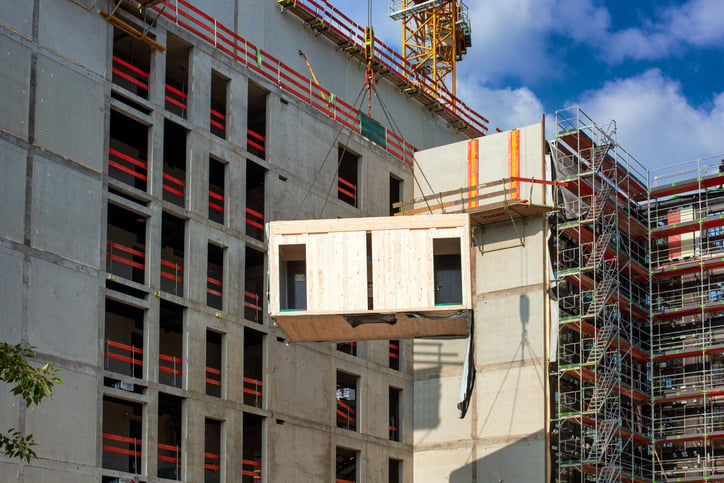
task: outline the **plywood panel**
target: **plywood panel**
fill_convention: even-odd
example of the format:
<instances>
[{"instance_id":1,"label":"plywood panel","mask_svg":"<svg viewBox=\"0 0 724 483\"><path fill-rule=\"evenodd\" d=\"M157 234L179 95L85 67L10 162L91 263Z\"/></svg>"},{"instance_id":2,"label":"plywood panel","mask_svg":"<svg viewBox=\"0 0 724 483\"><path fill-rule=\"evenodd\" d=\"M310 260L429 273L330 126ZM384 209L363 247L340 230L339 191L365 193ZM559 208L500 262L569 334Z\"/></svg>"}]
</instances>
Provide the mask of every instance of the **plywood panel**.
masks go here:
<instances>
[{"instance_id":1,"label":"plywood panel","mask_svg":"<svg viewBox=\"0 0 724 483\"><path fill-rule=\"evenodd\" d=\"M389 311L419 310L424 307L434 307L432 240L430 230L380 230L372 232L373 288L373 310L382 312Z\"/></svg>"},{"instance_id":2,"label":"plywood panel","mask_svg":"<svg viewBox=\"0 0 724 483\"><path fill-rule=\"evenodd\" d=\"M367 309L366 233L362 231L356 232L343 232L313 235L307 236L307 310L311 312L357 312Z\"/></svg>"}]
</instances>

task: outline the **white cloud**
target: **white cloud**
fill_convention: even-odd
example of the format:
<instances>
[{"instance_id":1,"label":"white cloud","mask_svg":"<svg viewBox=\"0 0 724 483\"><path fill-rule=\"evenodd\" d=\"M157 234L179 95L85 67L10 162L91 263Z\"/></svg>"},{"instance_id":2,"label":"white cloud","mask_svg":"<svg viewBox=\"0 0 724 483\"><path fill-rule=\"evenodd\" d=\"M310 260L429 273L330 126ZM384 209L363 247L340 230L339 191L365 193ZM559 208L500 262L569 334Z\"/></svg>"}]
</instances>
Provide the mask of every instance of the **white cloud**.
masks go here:
<instances>
[{"instance_id":1,"label":"white cloud","mask_svg":"<svg viewBox=\"0 0 724 483\"><path fill-rule=\"evenodd\" d=\"M497 89L486 87L474 81L468 82L458 82L458 97L466 100L471 107L489 120L489 133L494 133L496 128L506 130L532 124L539 122L544 109L541 102L532 91L525 87L516 89L507 88Z\"/></svg>"},{"instance_id":2,"label":"white cloud","mask_svg":"<svg viewBox=\"0 0 724 483\"><path fill-rule=\"evenodd\" d=\"M617 140L620 145L648 168L660 167L701 157L707 157L724 153L724 139L721 135L724 130L724 92L717 94L713 97L710 109L696 108L689 103L683 94L679 83L666 77L656 68L635 77L609 81L599 90L585 92L570 104L578 104L597 123L602 124L614 119L617 127Z\"/></svg>"}]
</instances>

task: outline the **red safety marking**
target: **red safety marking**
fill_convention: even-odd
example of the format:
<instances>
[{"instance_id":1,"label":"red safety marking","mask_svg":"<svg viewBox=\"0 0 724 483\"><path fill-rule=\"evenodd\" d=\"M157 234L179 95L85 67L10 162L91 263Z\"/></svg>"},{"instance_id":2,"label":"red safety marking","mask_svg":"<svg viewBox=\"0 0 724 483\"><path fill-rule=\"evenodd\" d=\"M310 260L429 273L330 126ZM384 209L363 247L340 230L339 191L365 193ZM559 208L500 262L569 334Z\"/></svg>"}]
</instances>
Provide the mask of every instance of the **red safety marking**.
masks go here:
<instances>
[{"instance_id":1,"label":"red safety marking","mask_svg":"<svg viewBox=\"0 0 724 483\"><path fill-rule=\"evenodd\" d=\"M247 144L252 146L263 152L265 151L265 147L255 142L248 139L247 140Z\"/></svg>"},{"instance_id":2,"label":"red safety marking","mask_svg":"<svg viewBox=\"0 0 724 483\"><path fill-rule=\"evenodd\" d=\"M222 286L222 282L218 280L214 279L210 277L207 277L207 282L211 283L220 287Z\"/></svg>"},{"instance_id":3,"label":"red safety marking","mask_svg":"<svg viewBox=\"0 0 724 483\"><path fill-rule=\"evenodd\" d=\"M165 96L165 100L166 100L172 104L175 105L183 110L187 109L186 108L186 105L174 99L167 95Z\"/></svg>"},{"instance_id":4,"label":"red safety marking","mask_svg":"<svg viewBox=\"0 0 724 483\"><path fill-rule=\"evenodd\" d=\"M173 268L179 271L183 271L183 266L163 259L160 260L161 265L167 266L171 268Z\"/></svg>"},{"instance_id":5,"label":"red safety marking","mask_svg":"<svg viewBox=\"0 0 724 483\"><path fill-rule=\"evenodd\" d=\"M165 84L166 89L171 92L177 95L183 99L187 99L187 95L183 92L173 87L168 84Z\"/></svg>"},{"instance_id":6,"label":"red safety marking","mask_svg":"<svg viewBox=\"0 0 724 483\"><path fill-rule=\"evenodd\" d=\"M170 451L180 451L180 446L176 446L163 444L158 444L158 448Z\"/></svg>"},{"instance_id":7,"label":"red safety marking","mask_svg":"<svg viewBox=\"0 0 724 483\"><path fill-rule=\"evenodd\" d=\"M125 246L114 242L108 241L107 242L107 246L111 246L113 248L138 256L145 258L145 254L142 252Z\"/></svg>"},{"instance_id":8,"label":"red safety marking","mask_svg":"<svg viewBox=\"0 0 724 483\"><path fill-rule=\"evenodd\" d=\"M148 90L148 84L144 83L129 75L114 67L112 69L112 73L121 77L142 88L146 90Z\"/></svg>"},{"instance_id":9,"label":"red safety marking","mask_svg":"<svg viewBox=\"0 0 724 483\"><path fill-rule=\"evenodd\" d=\"M216 127L222 130L223 131L225 131L225 126L222 124L212 119L211 118L210 123L211 125Z\"/></svg>"},{"instance_id":10,"label":"red safety marking","mask_svg":"<svg viewBox=\"0 0 724 483\"><path fill-rule=\"evenodd\" d=\"M209 288L207 288L207 293L213 295L220 297L223 297L223 293Z\"/></svg>"},{"instance_id":11,"label":"red safety marking","mask_svg":"<svg viewBox=\"0 0 724 483\"><path fill-rule=\"evenodd\" d=\"M137 172L118 163L109 159L108 161L109 165L110 166L125 172L145 181L148 180L146 176Z\"/></svg>"},{"instance_id":12,"label":"red safety marking","mask_svg":"<svg viewBox=\"0 0 724 483\"><path fill-rule=\"evenodd\" d=\"M104 355L109 358L119 360L123 362L132 363L138 365L142 365L142 360L137 359L112 353L106 351L105 350Z\"/></svg>"},{"instance_id":13,"label":"red safety marking","mask_svg":"<svg viewBox=\"0 0 724 483\"><path fill-rule=\"evenodd\" d=\"M218 454L214 454L205 452L204 455L206 458L220 460L220 455Z\"/></svg>"},{"instance_id":14,"label":"red safety marking","mask_svg":"<svg viewBox=\"0 0 724 483\"><path fill-rule=\"evenodd\" d=\"M265 138L261 135L249 129L247 129L247 134L257 139L262 142L266 141L265 140Z\"/></svg>"},{"instance_id":15,"label":"red safety marking","mask_svg":"<svg viewBox=\"0 0 724 483\"><path fill-rule=\"evenodd\" d=\"M205 381L210 384L214 385L221 386L221 382L219 381L207 378L206 377Z\"/></svg>"},{"instance_id":16,"label":"red safety marking","mask_svg":"<svg viewBox=\"0 0 724 483\"><path fill-rule=\"evenodd\" d=\"M206 371L211 373L219 375L221 374L221 370L206 366Z\"/></svg>"},{"instance_id":17,"label":"red safety marking","mask_svg":"<svg viewBox=\"0 0 724 483\"><path fill-rule=\"evenodd\" d=\"M140 450L136 451L125 449L115 447L107 445L103 445L102 448L105 451L113 452L132 456L141 457L141 452Z\"/></svg>"},{"instance_id":18,"label":"red safety marking","mask_svg":"<svg viewBox=\"0 0 724 483\"><path fill-rule=\"evenodd\" d=\"M348 181L340 177L338 177L339 182L340 182L351 188L356 191L356 185L355 185Z\"/></svg>"},{"instance_id":19,"label":"red safety marking","mask_svg":"<svg viewBox=\"0 0 724 483\"><path fill-rule=\"evenodd\" d=\"M159 455L158 454L157 459L160 461L170 462L173 463L180 464L180 458L167 456Z\"/></svg>"},{"instance_id":20,"label":"red safety marking","mask_svg":"<svg viewBox=\"0 0 724 483\"><path fill-rule=\"evenodd\" d=\"M222 201L224 200L224 196L215 192L211 191L209 191L209 196L218 200Z\"/></svg>"},{"instance_id":21,"label":"red safety marking","mask_svg":"<svg viewBox=\"0 0 724 483\"><path fill-rule=\"evenodd\" d=\"M210 110L210 111L212 115L222 120L226 120L226 116L213 109Z\"/></svg>"},{"instance_id":22,"label":"red safety marking","mask_svg":"<svg viewBox=\"0 0 724 483\"><path fill-rule=\"evenodd\" d=\"M115 62L138 74L147 79L149 78L149 74L137 67L127 62L116 56L113 56L112 58L114 62Z\"/></svg>"},{"instance_id":23,"label":"red safety marking","mask_svg":"<svg viewBox=\"0 0 724 483\"><path fill-rule=\"evenodd\" d=\"M339 400L337 400L338 405L346 409L351 413L356 413L356 411L346 404Z\"/></svg>"},{"instance_id":24,"label":"red safety marking","mask_svg":"<svg viewBox=\"0 0 724 483\"><path fill-rule=\"evenodd\" d=\"M335 483L353 483L355 482L351 480L337 479L336 478Z\"/></svg>"},{"instance_id":25,"label":"red safety marking","mask_svg":"<svg viewBox=\"0 0 724 483\"><path fill-rule=\"evenodd\" d=\"M112 148L109 148L109 153L122 159L128 162L144 169L147 169L147 164L143 162Z\"/></svg>"},{"instance_id":26,"label":"red safety marking","mask_svg":"<svg viewBox=\"0 0 724 483\"><path fill-rule=\"evenodd\" d=\"M159 354L159 359L171 362L173 362L181 364L182 362L183 361L179 358L174 357L161 354Z\"/></svg>"},{"instance_id":27,"label":"red safety marking","mask_svg":"<svg viewBox=\"0 0 724 483\"><path fill-rule=\"evenodd\" d=\"M137 439L129 437L122 436L109 433L102 433L103 439L107 439L127 443L141 445L141 439Z\"/></svg>"},{"instance_id":28,"label":"red safety marking","mask_svg":"<svg viewBox=\"0 0 724 483\"><path fill-rule=\"evenodd\" d=\"M141 348L135 347L114 341L107 339L105 341L108 346L119 348L138 353L143 353L143 350Z\"/></svg>"},{"instance_id":29,"label":"red safety marking","mask_svg":"<svg viewBox=\"0 0 724 483\"><path fill-rule=\"evenodd\" d=\"M179 377L182 373L182 371L177 369L175 370L171 368L168 368L163 366L159 366L159 371L160 371L177 375L179 375Z\"/></svg>"},{"instance_id":30,"label":"red safety marking","mask_svg":"<svg viewBox=\"0 0 724 483\"><path fill-rule=\"evenodd\" d=\"M356 195L340 187L339 186L338 191L341 193L350 197L354 199L356 199Z\"/></svg>"},{"instance_id":31,"label":"red safety marking","mask_svg":"<svg viewBox=\"0 0 724 483\"><path fill-rule=\"evenodd\" d=\"M142 270L145 268L143 264L126 259L116 255L113 255L109 253L107 253L107 258L110 258L111 260L119 262Z\"/></svg>"},{"instance_id":32,"label":"red safety marking","mask_svg":"<svg viewBox=\"0 0 724 483\"><path fill-rule=\"evenodd\" d=\"M246 388L242 388L244 393L260 397L262 396L262 393L259 391L255 391L251 389Z\"/></svg>"},{"instance_id":33,"label":"red safety marking","mask_svg":"<svg viewBox=\"0 0 724 483\"><path fill-rule=\"evenodd\" d=\"M246 212L262 220L264 219L264 215L256 211L249 208L246 208Z\"/></svg>"},{"instance_id":34,"label":"red safety marking","mask_svg":"<svg viewBox=\"0 0 724 483\"><path fill-rule=\"evenodd\" d=\"M216 210L220 212L224 212L224 208L216 204L209 202L209 207Z\"/></svg>"}]
</instances>

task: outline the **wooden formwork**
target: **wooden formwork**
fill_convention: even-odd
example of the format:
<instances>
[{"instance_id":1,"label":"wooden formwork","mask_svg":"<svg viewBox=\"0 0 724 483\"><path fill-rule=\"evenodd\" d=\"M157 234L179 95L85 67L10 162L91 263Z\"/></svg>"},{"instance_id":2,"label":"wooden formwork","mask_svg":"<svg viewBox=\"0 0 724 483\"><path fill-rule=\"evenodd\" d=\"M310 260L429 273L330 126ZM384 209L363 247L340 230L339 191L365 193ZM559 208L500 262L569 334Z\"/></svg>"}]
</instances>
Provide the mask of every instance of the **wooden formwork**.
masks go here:
<instances>
[{"instance_id":1,"label":"wooden formwork","mask_svg":"<svg viewBox=\"0 0 724 483\"><path fill-rule=\"evenodd\" d=\"M293 341L338 341L372 339L392 339L434 336L466 336L469 329L469 311L472 307L470 271L470 222L467 214L292 221L269 222L269 306L271 316Z\"/></svg>"}]
</instances>

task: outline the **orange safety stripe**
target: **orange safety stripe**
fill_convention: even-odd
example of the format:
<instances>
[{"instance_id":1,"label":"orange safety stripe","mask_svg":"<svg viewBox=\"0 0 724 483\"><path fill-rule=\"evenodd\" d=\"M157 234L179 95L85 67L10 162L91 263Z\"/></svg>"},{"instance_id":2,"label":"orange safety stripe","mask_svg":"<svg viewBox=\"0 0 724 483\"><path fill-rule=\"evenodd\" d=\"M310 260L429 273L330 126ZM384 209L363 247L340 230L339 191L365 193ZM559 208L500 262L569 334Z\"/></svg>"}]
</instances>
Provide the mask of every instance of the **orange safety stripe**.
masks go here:
<instances>
[{"instance_id":1,"label":"orange safety stripe","mask_svg":"<svg viewBox=\"0 0 724 483\"><path fill-rule=\"evenodd\" d=\"M114 55L112 58L114 62L119 64L137 74L147 79L149 78L149 74L137 67L125 61Z\"/></svg>"},{"instance_id":2,"label":"orange safety stripe","mask_svg":"<svg viewBox=\"0 0 724 483\"><path fill-rule=\"evenodd\" d=\"M173 87L168 84L165 84L166 90L174 94L175 94L183 99L187 99L187 95L183 92Z\"/></svg>"},{"instance_id":3,"label":"orange safety stripe","mask_svg":"<svg viewBox=\"0 0 724 483\"><path fill-rule=\"evenodd\" d=\"M159 359L171 362L182 363L182 360L179 358L174 357L161 354L159 354Z\"/></svg>"},{"instance_id":4,"label":"orange safety stripe","mask_svg":"<svg viewBox=\"0 0 724 483\"><path fill-rule=\"evenodd\" d=\"M126 443L135 444L141 445L141 439L132 438L113 434L109 433L102 433L103 439L107 439Z\"/></svg>"},{"instance_id":5,"label":"orange safety stripe","mask_svg":"<svg viewBox=\"0 0 724 483\"><path fill-rule=\"evenodd\" d=\"M519 197L519 183L518 179L520 166L519 167L520 159L520 130L517 129L510 132L509 139L509 176L512 180L511 185L511 191L510 198L516 201Z\"/></svg>"},{"instance_id":6,"label":"orange safety stripe","mask_svg":"<svg viewBox=\"0 0 724 483\"><path fill-rule=\"evenodd\" d=\"M147 169L147 164L115 149L109 147L109 154L113 155L132 164L144 169Z\"/></svg>"},{"instance_id":7,"label":"orange safety stripe","mask_svg":"<svg viewBox=\"0 0 724 483\"><path fill-rule=\"evenodd\" d=\"M210 109L211 114L218 118L222 120L226 120L226 116L213 109Z\"/></svg>"},{"instance_id":8,"label":"orange safety stripe","mask_svg":"<svg viewBox=\"0 0 724 483\"><path fill-rule=\"evenodd\" d=\"M135 347L114 341L112 340L106 339L105 341L107 345L113 347L130 351L143 354L143 350L141 348Z\"/></svg>"},{"instance_id":9,"label":"orange safety stripe","mask_svg":"<svg viewBox=\"0 0 724 483\"><path fill-rule=\"evenodd\" d=\"M113 248L138 256L145 258L145 254L142 252L120 244L115 242L107 241L107 246L111 246Z\"/></svg>"},{"instance_id":10,"label":"orange safety stripe","mask_svg":"<svg viewBox=\"0 0 724 483\"><path fill-rule=\"evenodd\" d=\"M468 186L478 186L479 182L479 143L477 138L472 140L468 141ZM478 206L478 200L468 202L468 208L474 208ZM479 193L478 190L473 190L469 192L469 197L473 198L477 197Z\"/></svg>"}]
</instances>

